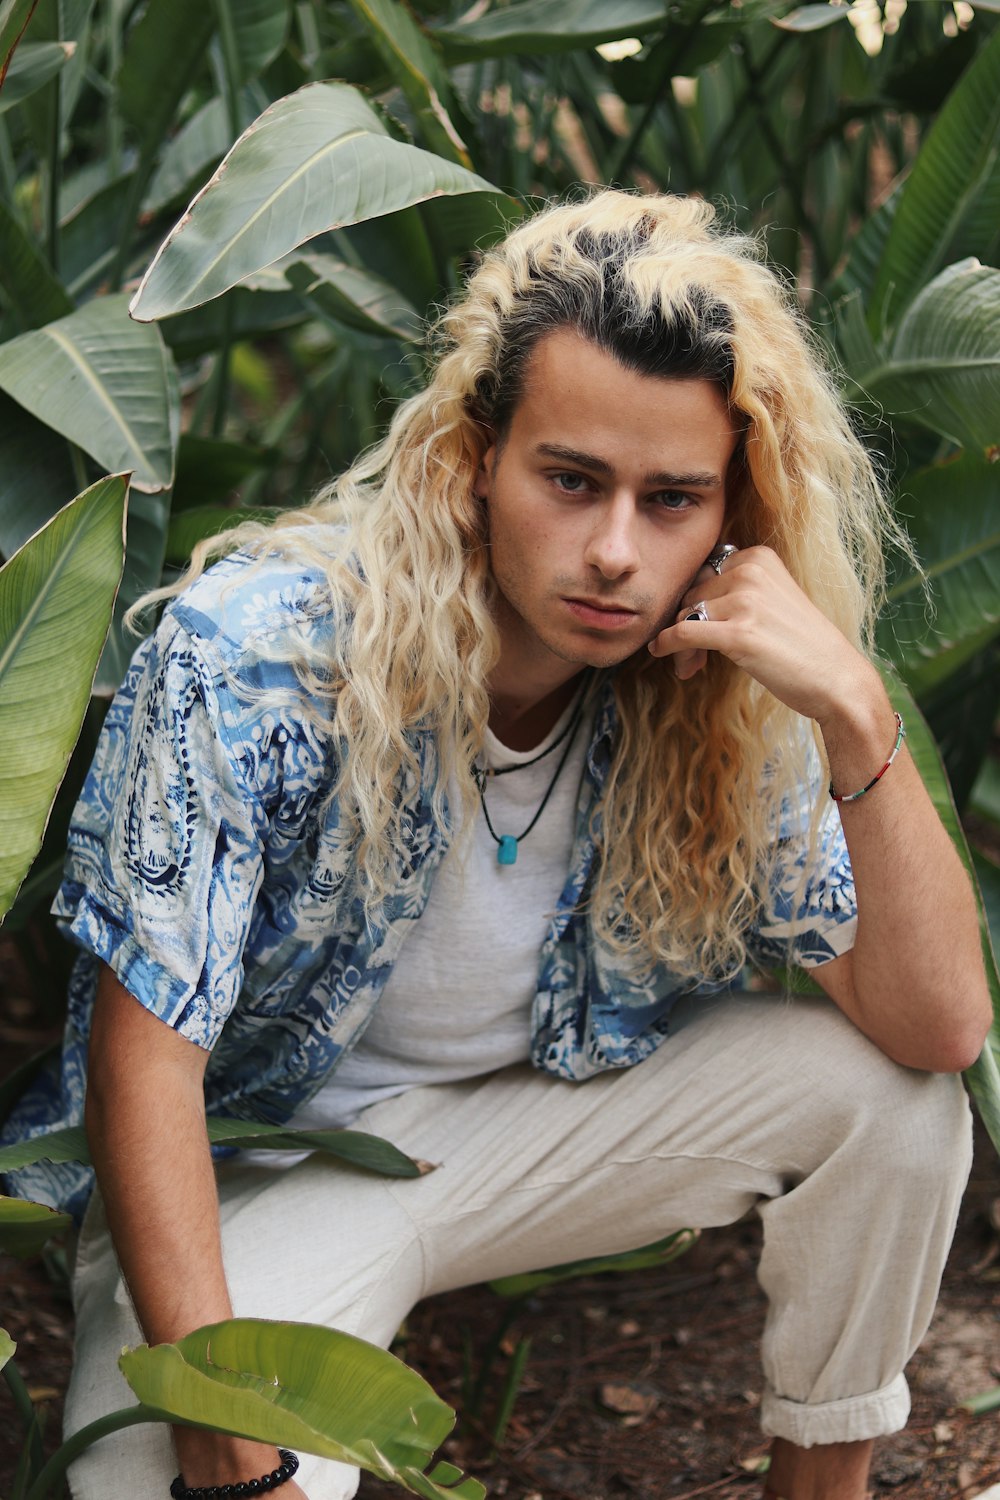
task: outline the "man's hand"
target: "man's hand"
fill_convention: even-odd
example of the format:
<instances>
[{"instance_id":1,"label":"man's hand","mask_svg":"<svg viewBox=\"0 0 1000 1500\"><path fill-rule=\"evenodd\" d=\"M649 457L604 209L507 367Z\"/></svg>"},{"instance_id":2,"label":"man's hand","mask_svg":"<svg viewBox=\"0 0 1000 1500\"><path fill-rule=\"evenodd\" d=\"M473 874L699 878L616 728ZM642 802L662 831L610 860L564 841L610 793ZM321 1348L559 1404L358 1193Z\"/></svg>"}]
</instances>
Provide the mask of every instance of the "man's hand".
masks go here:
<instances>
[{"instance_id":1,"label":"man's hand","mask_svg":"<svg viewBox=\"0 0 1000 1500\"><path fill-rule=\"evenodd\" d=\"M674 656L677 677L688 680L706 664L708 651L719 651L752 676L790 709L823 723L835 717L843 704L857 703L859 694L873 695L878 678L874 668L802 591L773 550L758 545L726 557L720 574L706 564L683 597L676 622L659 633L648 647L654 657ZM707 607L708 620L686 620L686 616L702 601Z\"/></svg>"}]
</instances>

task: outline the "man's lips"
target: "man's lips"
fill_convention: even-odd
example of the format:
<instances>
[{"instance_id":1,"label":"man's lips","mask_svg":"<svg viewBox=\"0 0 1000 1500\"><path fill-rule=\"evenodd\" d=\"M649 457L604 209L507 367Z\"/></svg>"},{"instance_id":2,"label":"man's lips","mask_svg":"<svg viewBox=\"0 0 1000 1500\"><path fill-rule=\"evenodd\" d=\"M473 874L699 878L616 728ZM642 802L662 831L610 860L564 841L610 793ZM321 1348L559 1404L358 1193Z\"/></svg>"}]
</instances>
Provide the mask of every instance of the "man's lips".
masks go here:
<instances>
[{"instance_id":1,"label":"man's lips","mask_svg":"<svg viewBox=\"0 0 1000 1500\"><path fill-rule=\"evenodd\" d=\"M638 612L619 602L597 601L585 598L564 597L564 601L573 614L583 623L605 629L621 628L633 623L637 617Z\"/></svg>"}]
</instances>

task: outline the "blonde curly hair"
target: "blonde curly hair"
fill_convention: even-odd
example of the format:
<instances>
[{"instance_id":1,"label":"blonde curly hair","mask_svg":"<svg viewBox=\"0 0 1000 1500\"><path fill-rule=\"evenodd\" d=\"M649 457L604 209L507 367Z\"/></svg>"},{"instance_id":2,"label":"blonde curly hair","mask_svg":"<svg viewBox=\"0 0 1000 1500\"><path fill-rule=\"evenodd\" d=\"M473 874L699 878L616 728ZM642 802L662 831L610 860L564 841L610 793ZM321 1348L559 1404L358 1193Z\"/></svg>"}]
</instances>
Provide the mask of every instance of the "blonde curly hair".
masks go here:
<instances>
[{"instance_id":1,"label":"blonde curly hair","mask_svg":"<svg viewBox=\"0 0 1000 1500\"><path fill-rule=\"evenodd\" d=\"M900 538L871 460L855 433L794 300L751 238L720 228L711 205L696 199L607 191L535 214L484 255L462 295L441 316L433 333L437 362L426 389L399 405L386 436L304 509L283 514L271 527L244 526L200 546L174 594L197 577L210 557L239 546L321 567L348 624L335 645L335 661L295 660L311 699L327 705L333 740L344 749L334 793L356 821L359 859L372 914L385 894L401 830L400 776L416 772L412 730L432 730L440 765L434 815L443 821L446 787L458 783L469 827L478 799L470 770L489 718L489 675L499 656L484 509L474 498L474 480L486 449L504 432L522 391L525 367L538 340L557 327L574 328L644 374L709 379L722 390L743 433L727 482L727 538L740 546L771 546L808 597L862 650L868 650L884 587L883 542ZM612 672L618 727L611 769L593 822L598 852L588 901L596 937L642 969L662 962L686 977L735 975L746 960L745 937L772 869L781 810L816 779L815 744L798 717L718 654L691 680L679 682L670 663L642 651ZM331 557L328 530L319 541L315 521L343 523L343 547Z\"/></svg>"}]
</instances>

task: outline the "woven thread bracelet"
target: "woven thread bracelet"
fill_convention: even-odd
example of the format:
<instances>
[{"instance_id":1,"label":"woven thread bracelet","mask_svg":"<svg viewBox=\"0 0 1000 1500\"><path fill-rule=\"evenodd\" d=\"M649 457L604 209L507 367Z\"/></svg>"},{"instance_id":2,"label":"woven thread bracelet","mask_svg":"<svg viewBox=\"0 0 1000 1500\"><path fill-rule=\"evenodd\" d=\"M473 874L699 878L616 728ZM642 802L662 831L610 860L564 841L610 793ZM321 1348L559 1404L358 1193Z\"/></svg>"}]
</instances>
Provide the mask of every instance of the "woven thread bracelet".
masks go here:
<instances>
[{"instance_id":1,"label":"woven thread bracelet","mask_svg":"<svg viewBox=\"0 0 1000 1500\"><path fill-rule=\"evenodd\" d=\"M898 753L906 732L901 715L897 711L894 716L896 720L897 733L894 745L888 758L873 778L859 790L850 794L838 795L835 791L831 780L829 788L830 797L837 803L847 803L857 800L874 787L890 768Z\"/></svg>"},{"instance_id":2,"label":"woven thread bracelet","mask_svg":"<svg viewBox=\"0 0 1000 1500\"><path fill-rule=\"evenodd\" d=\"M177 1475L169 1487L172 1500L240 1500L244 1497L257 1495L276 1489L292 1478L299 1466L299 1458L291 1451L280 1447L278 1451L282 1461L279 1467L261 1477L226 1485L200 1487L184 1485L183 1474Z\"/></svg>"}]
</instances>

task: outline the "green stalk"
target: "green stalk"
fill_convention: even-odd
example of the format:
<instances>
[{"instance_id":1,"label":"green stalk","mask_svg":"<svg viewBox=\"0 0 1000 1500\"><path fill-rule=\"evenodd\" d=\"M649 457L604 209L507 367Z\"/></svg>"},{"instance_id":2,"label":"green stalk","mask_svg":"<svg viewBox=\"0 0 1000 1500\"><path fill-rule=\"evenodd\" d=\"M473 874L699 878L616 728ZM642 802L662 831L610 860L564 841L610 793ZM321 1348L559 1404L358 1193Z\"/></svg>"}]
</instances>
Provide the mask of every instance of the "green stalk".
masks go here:
<instances>
[{"instance_id":1,"label":"green stalk","mask_svg":"<svg viewBox=\"0 0 1000 1500\"><path fill-rule=\"evenodd\" d=\"M12 1361L8 1361L3 1367L2 1373L10 1391L15 1406L24 1424L26 1436L26 1447L28 1455L28 1478L32 1478L42 1469L43 1455L40 1429L35 1408L22 1377Z\"/></svg>"},{"instance_id":2,"label":"green stalk","mask_svg":"<svg viewBox=\"0 0 1000 1500\"><path fill-rule=\"evenodd\" d=\"M9 135L6 119L0 116L0 192L13 211L17 212L15 196L17 172Z\"/></svg>"},{"instance_id":3,"label":"green stalk","mask_svg":"<svg viewBox=\"0 0 1000 1500\"><path fill-rule=\"evenodd\" d=\"M48 167L48 184L46 225L47 233L47 254L52 271L58 275L59 252L59 206L61 183L61 75L57 73L50 85L53 89L52 128Z\"/></svg>"},{"instance_id":4,"label":"green stalk","mask_svg":"<svg viewBox=\"0 0 1000 1500\"><path fill-rule=\"evenodd\" d=\"M87 1425L66 1440L44 1466L27 1493L25 1500L44 1500L56 1483L63 1479L69 1467L82 1452L93 1443L116 1431L145 1422L170 1420L163 1414L154 1408L140 1405L114 1412Z\"/></svg>"},{"instance_id":5,"label":"green stalk","mask_svg":"<svg viewBox=\"0 0 1000 1500\"><path fill-rule=\"evenodd\" d=\"M87 476L83 451L74 443L69 443L70 457L74 475L74 480L80 493L88 487L89 481Z\"/></svg>"},{"instance_id":6,"label":"green stalk","mask_svg":"<svg viewBox=\"0 0 1000 1500\"><path fill-rule=\"evenodd\" d=\"M114 181L120 173L122 150L122 122L118 107L117 79L121 61L121 34L117 23L115 0L107 0L106 11L108 22L108 46L107 57L108 75L111 85L106 96L107 112L106 122L109 168L109 180Z\"/></svg>"},{"instance_id":7,"label":"green stalk","mask_svg":"<svg viewBox=\"0 0 1000 1500\"><path fill-rule=\"evenodd\" d=\"M640 116L611 166L607 179L609 183L621 182L635 156L642 138L650 123L664 87L669 86L671 78L680 73L682 64L694 41L702 21L714 7L715 0L705 0L696 15L684 28L685 34L676 51L669 55L649 99Z\"/></svg>"},{"instance_id":8,"label":"green stalk","mask_svg":"<svg viewBox=\"0 0 1000 1500\"><path fill-rule=\"evenodd\" d=\"M230 138L235 142L241 131L240 98L241 75L237 37L229 0L214 0L223 62L222 90L225 101ZM214 396L211 435L218 438L222 435L227 411L230 385L230 367L234 318L232 299L225 299L222 305L223 320L222 339L213 376Z\"/></svg>"}]
</instances>

